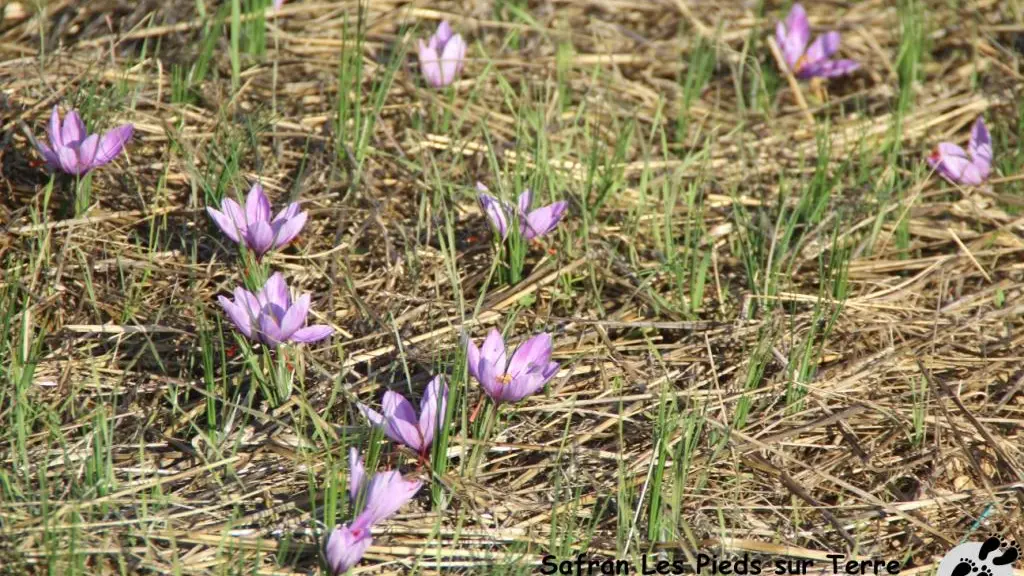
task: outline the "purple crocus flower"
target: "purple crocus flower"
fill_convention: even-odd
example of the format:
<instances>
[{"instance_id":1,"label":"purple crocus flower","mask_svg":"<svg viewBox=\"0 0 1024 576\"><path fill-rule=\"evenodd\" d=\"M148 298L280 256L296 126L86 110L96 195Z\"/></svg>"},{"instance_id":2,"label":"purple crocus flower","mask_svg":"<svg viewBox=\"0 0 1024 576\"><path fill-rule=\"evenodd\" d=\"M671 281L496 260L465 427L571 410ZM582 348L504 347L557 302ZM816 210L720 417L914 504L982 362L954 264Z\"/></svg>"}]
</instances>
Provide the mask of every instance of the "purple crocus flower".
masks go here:
<instances>
[{"instance_id":1,"label":"purple crocus flower","mask_svg":"<svg viewBox=\"0 0 1024 576\"><path fill-rule=\"evenodd\" d=\"M466 49L466 43L459 34L455 34L447 21L442 21L433 35L424 43L421 38L418 42L418 55L421 71L427 83L431 86L436 88L446 86L452 83L463 68Z\"/></svg>"},{"instance_id":2,"label":"purple crocus flower","mask_svg":"<svg viewBox=\"0 0 1024 576\"><path fill-rule=\"evenodd\" d=\"M349 525L337 527L332 531L325 545L325 558L333 576L343 574L359 562L372 541L369 525L364 525L365 521L361 523L357 521Z\"/></svg>"},{"instance_id":3,"label":"purple crocus flower","mask_svg":"<svg viewBox=\"0 0 1024 576\"><path fill-rule=\"evenodd\" d=\"M366 501L363 511L349 524L334 529L327 541L325 548L325 557L333 575L343 574L359 562L372 541L371 530L374 525L388 518L414 497L422 486L422 482L405 480L398 471L390 471L374 474L368 483L363 461L354 447L349 452L350 467L349 494L353 503L357 500L359 492L366 486Z\"/></svg>"},{"instance_id":4,"label":"purple crocus flower","mask_svg":"<svg viewBox=\"0 0 1024 576\"><path fill-rule=\"evenodd\" d=\"M279 344L288 342L301 343L313 343L328 337L334 332L332 327L325 325L305 326L310 306L310 294L303 294L292 304L289 289L280 273L275 273L269 278L264 286L258 293L254 294L243 288L237 287L234 292L234 302L223 296L219 296L220 304L236 328L247 337L275 349Z\"/></svg>"},{"instance_id":5,"label":"purple crocus flower","mask_svg":"<svg viewBox=\"0 0 1024 576\"><path fill-rule=\"evenodd\" d=\"M830 31L819 36L808 46L810 38L810 25L805 11L800 3L794 3L784 23L778 22L776 28L776 38L786 62L796 77L803 79L815 77L834 77L850 73L860 67L859 63L851 60L832 60L828 59L838 50L840 43L840 32Z\"/></svg>"},{"instance_id":6,"label":"purple crocus flower","mask_svg":"<svg viewBox=\"0 0 1024 576\"><path fill-rule=\"evenodd\" d=\"M967 153L959 146L950 142L941 142L927 159L930 165L947 180L955 184L968 185L978 185L985 181L990 174L993 152L991 137L982 117L979 117L972 127Z\"/></svg>"},{"instance_id":7,"label":"purple crocus flower","mask_svg":"<svg viewBox=\"0 0 1024 576\"><path fill-rule=\"evenodd\" d=\"M515 207L490 195L489 190L484 184L477 182L478 198L484 211L503 239L507 237L508 232L509 220L515 217L518 221L520 233L527 241L550 233L556 226L568 208L568 202L561 201L530 211L533 196L532 192L528 189L521 193Z\"/></svg>"},{"instance_id":8,"label":"purple crocus flower","mask_svg":"<svg viewBox=\"0 0 1024 576\"><path fill-rule=\"evenodd\" d=\"M372 526L390 517L415 496L422 486L422 481L407 480L397 471L387 471L376 473L368 481L362 459L355 448L350 448L350 466L349 495L353 502L357 500L359 493L365 486L366 490L365 506L352 525Z\"/></svg>"},{"instance_id":9,"label":"purple crocus flower","mask_svg":"<svg viewBox=\"0 0 1024 576\"><path fill-rule=\"evenodd\" d=\"M542 388L558 372L559 364L550 360L553 346L551 335L544 333L532 337L519 346L508 360L504 341L499 331L492 328L480 349L471 339L467 339L467 366L469 374L479 382L487 394L497 403L508 402L516 402Z\"/></svg>"},{"instance_id":10,"label":"purple crocus flower","mask_svg":"<svg viewBox=\"0 0 1024 576\"><path fill-rule=\"evenodd\" d=\"M246 198L244 211L235 200L225 197L222 202L220 211L208 206L207 211L224 234L234 242L243 244L260 258L269 250L283 247L296 238L306 222L308 213L300 211L299 204L293 202L279 212L271 220L271 205L260 184L256 183L252 187Z\"/></svg>"},{"instance_id":11,"label":"purple crocus flower","mask_svg":"<svg viewBox=\"0 0 1024 576\"><path fill-rule=\"evenodd\" d=\"M442 376L437 376L430 381L421 400L419 418L417 418L412 405L402 394L390 390L385 392L382 404L382 414L362 404L358 405L359 410L376 426L382 428L387 436L394 441L406 445L421 455L426 455L431 445L439 420L444 417L448 392L448 388Z\"/></svg>"},{"instance_id":12,"label":"purple crocus flower","mask_svg":"<svg viewBox=\"0 0 1024 576\"><path fill-rule=\"evenodd\" d=\"M62 124L57 106L54 105L48 127L49 146L41 142L36 143L40 152L51 169L59 170L72 175L81 175L108 163L120 153L133 134L135 128L130 124L124 124L104 133L102 137L97 134L87 134L85 125L77 111L73 110L67 114Z\"/></svg>"}]
</instances>

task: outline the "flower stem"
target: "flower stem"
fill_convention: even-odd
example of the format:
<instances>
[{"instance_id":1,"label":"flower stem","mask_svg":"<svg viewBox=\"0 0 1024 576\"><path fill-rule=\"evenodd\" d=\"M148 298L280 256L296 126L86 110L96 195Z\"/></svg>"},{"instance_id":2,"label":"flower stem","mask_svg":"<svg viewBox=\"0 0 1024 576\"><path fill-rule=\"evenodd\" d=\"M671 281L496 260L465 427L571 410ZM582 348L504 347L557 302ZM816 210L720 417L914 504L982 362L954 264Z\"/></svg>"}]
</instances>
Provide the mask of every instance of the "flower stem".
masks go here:
<instances>
[{"instance_id":1,"label":"flower stem","mask_svg":"<svg viewBox=\"0 0 1024 576\"><path fill-rule=\"evenodd\" d=\"M84 215L88 209L91 203L91 175L87 174L83 176L76 176L73 183L74 193L74 214L76 218Z\"/></svg>"}]
</instances>

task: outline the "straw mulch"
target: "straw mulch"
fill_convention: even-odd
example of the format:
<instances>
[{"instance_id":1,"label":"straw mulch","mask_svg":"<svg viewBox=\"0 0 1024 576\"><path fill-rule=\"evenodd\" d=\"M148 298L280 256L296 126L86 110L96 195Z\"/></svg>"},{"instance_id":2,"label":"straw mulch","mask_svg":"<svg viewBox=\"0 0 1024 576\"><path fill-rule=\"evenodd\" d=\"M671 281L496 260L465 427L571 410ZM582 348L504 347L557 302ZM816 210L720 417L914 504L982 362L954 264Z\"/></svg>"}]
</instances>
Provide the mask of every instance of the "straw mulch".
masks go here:
<instances>
[{"instance_id":1,"label":"straw mulch","mask_svg":"<svg viewBox=\"0 0 1024 576\"><path fill-rule=\"evenodd\" d=\"M356 2L291 2L267 24L267 54L243 61L240 92L232 96L228 39L221 37L210 64L215 69L188 104L173 104L173 71L197 59L204 29L193 2L62 1L36 14L30 3L7 3L0 29L0 153L5 290L19 289L23 308L7 310L13 329L45 334L27 400L56 416L26 431L27 475L9 432L0 450L10 489L0 499L6 571L39 572L72 531L91 573L133 572L211 574L229 557L265 574L306 574L316 566L323 502L310 499L310 487L330 474L324 455L344 462L344 438L365 433L353 401L378 402L383 386L403 390L406 365L417 390L454 356L462 330L478 337L511 321L513 337L551 330L562 370L548 391L521 404L487 449L485 465L471 474L454 463L441 481L453 500L445 510L431 511L427 491L378 534L362 567L385 561L384 571L460 569L487 572L493 563L536 560L549 551L552 525L579 530L554 539L611 558L631 536L630 553L649 550L647 517L657 450L669 449L662 494L674 487L670 471L683 441L694 445L672 546L728 556L745 552L822 559L830 552L898 559L925 573L964 536L995 531L1024 538L1024 379L1022 196L1016 174L1001 172L986 187L961 191L920 167L938 140L965 141L968 125L982 114L997 133L996 158L1016 150L1020 26L1002 2L926 2L927 55L897 135L901 12L889 2L807 4L816 29L843 30L843 55L863 62L863 71L845 80L801 85L798 99L764 45L785 8L772 3L761 18L745 2L530 2L531 25L497 16L494 2L371 2L364 11L362 110L373 114L372 88L395 51L445 17L469 39L471 58L453 99L421 87L413 55L401 65L379 110L362 170L338 144L339 54L355 48ZM232 249L208 224L202 183L215 183L240 142L239 175L226 189L260 178L276 204L301 198L311 218L296 247L271 258L292 284L313 292L317 316L339 328L338 345L315 347L305 357L304 395L276 410L257 405L211 434L200 340L224 319L215 301L238 282ZM510 169L543 170L573 202L563 233L530 254L527 279L515 286L489 291L472 315L491 264L490 231L471 194L474 181L496 182L488 154ZM40 220L48 178L28 137L41 137L52 105L88 104L106 126L130 120L137 130L127 155L93 175L93 210L79 219L61 212L58 190ZM777 219L815 172L823 125L831 136L825 174L850 173L844 162L867 162L873 176L854 188L848 176L830 192L829 213L817 226L801 228L772 277L752 276L742 247L781 243ZM663 254L666 213L683 229L696 215L683 199L666 207L661 189L698 190L704 234L698 249L711 255L704 298L694 314L678 313L678 287ZM528 99L554 154L539 161L516 147L524 133L498 77ZM77 491L94 448L97 413L107 419L112 488L104 494ZM699 41L715 46L718 62L707 85L681 114L682 79ZM653 434L660 405L668 400L704 418L698 439L677 426L668 438ZM778 82L777 99L763 107L737 100L762 73ZM583 235L582 200L595 198L605 175L619 183ZM848 255L848 298L837 302L822 269ZM455 118L447 132L424 131L422 116L448 112ZM682 114L687 132L662 148L661 124L675 129ZM456 463L473 445L456 431L450 449ZM886 205L877 193L888 181L901 183ZM0 413L10 427L15 403L7 392ZM560 112L557 85L569 89L568 114ZM741 401L751 405L742 427L734 420ZM801 375L804 351L821 360ZM605 158L596 176L588 170L594 153ZM310 436L314 418L332 437ZM805 395L794 407L786 399L795 388ZM457 287L447 263L455 252ZM468 385L470 409L480 392Z\"/></svg>"}]
</instances>

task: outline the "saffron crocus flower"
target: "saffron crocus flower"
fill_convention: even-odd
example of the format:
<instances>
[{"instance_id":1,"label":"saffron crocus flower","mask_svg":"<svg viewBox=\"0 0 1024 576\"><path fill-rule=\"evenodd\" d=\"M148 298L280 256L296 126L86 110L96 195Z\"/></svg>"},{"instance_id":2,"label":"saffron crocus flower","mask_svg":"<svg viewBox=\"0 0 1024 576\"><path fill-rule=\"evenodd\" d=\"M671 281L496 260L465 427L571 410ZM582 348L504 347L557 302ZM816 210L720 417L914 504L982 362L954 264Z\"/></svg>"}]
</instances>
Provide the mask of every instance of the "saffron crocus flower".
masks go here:
<instances>
[{"instance_id":1,"label":"saffron crocus flower","mask_svg":"<svg viewBox=\"0 0 1024 576\"><path fill-rule=\"evenodd\" d=\"M383 429L385 434L394 441L405 445L425 456L431 445L439 420L444 418L448 389L443 377L437 375L428 385L420 403L420 414L418 418L410 402L401 394L390 390L385 392L382 404L382 412L379 413L362 404L357 405L359 409L374 425Z\"/></svg>"},{"instance_id":2,"label":"saffron crocus flower","mask_svg":"<svg viewBox=\"0 0 1024 576\"><path fill-rule=\"evenodd\" d=\"M490 195L488 187L477 181L478 198L484 211L503 239L507 237L510 218L516 218L519 223L520 234L528 241L550 233L555 228L567 209L568 205L567 201L561 201L530 211L533 196L532 192L528 189L521 193L515 207Z\"/></svg>"},{"instance_id":3,"label":"saffron crocus flower","mask_svg":"<svg viewBox=\"0 0 1024 576\"><path fill-rule=\"evenodd\" d=\"M985 181L990 174L993 152L991 137L983 120L980 116L974 124L972 128L967 151L955 144L948 142L940 143L927 159L930 165L941 175L952 183L966 185L978 185Z\"/></svg>"},{"instance_id":4,"label":"saffron crocus flower","mask_svg":"<svg viewBox=\"0 0 1024 576\"><path fill-rule=\"evenodd\" d=\"M97 134L87 134L85 125L78 113L73 110L66 115L62 124L57 106L53 107L48 127L49 146L41 142L37 142L39 151L50 167L72 175L82 175L113 160L122 150L124 146L132 137L135 128L130 124L124 124L104 133L102 137Z\"/></svg>"},{"instance_id":5,"label":"saffron crocus flower","mask_svg":"<svg viewBox=\"0 0 1024 576\"><path fill-rule=\"evenodd\" d=\"M442 21L433 35L424 43L421 38L418 42L418 55L421 71L427 83L434 88L446 86L452 83L463 68L466 49L466 43L459 34L455 34L447 21Z\"/></svg>"},{"instance_id":6,"label":"saffron crocus flower","mask_svg":"<svg viewBox=\"0 0 1024 576\"><path fill-rule=\"evenodd\" d=\"M376 473L368 480L363 462L356 449L350 448L350 467L349 494L354 503L357 499L360 491L365 485L366 489L365 506L352 525L361 525L372 526L390 517L415 496L422 486L422 481L405 480L398 471L388 471Z\"/></svg>"},{"instance_id":7,"label":"saffron crocus flower","mask_svg":"<svg viewBox=\"0 0 1024 576\"><path fill-rule=\"evenodd\" d=\"M234 302L223 296L219 296L219 302L235 327L247 337L274 349L280 344L289 342L300 343L313 343L330 336L334 329L326 325L305 326L310 306L310 294L303 294L293 304L288 287L280 273L275 273L269 278L264 286L258 293L254 294L241 287L234 289Z\"/></svg>"},{"instance_id":8,"label":"saffron crocus flower","mask_svg":"<svg viewBox=\"0 0 1024 576\"><path fill-rule=\"evenodd\" d=\"M487 394L497 403L508 402L516 402L542 388L558 372L559 364L550 360L553 346L551 336L546 332L530 338L516 349L509 360L507 356L505 344L499 331L492 328L480 349L471 339L467 340L467 365L469 374L479 382Z\"/></svg>"},{"instance_id":9,"label":"saffron crocus flower","mask_svg":"<svg viewBox=\"0 0 1024 576\"><path fill-rule=\"evenodd\" d=\"M325 545L325 557L332 574L337 575L343 574L359 562L372 541L369 525L356 521L350 526L346 525L335 528L331 533Z\"/></svg>"},{"instance_id":10,"label":"saffron crocus flower","mask_svg":"<svg viewBox=\"0 0 1024 576\"><path fill-rule=\"evenodd\" d=\"M405 480L398 471L389 471L375 474L368 481L363 461L355 448L350 448L349 457L350 464L349 495L354 503L357 499L360 491L366 486L366 502L363 510L350 525L341 526L333 530L325 546L325 557L333 575L342 574L358 563L371 543L371 530L372 526L388 518L414 497L422 486L422 482Z\"/></svg>"},{"instance_id":11,"label":"saffron crocus flower","mask_svg":"<svg viewBox=\"0 0 1024 576\"><path fill-rule=\"evenodd\" d=\"M840 43L840 32L830 31L819 36L808 46L810 38L810 25L805 11L801 4L797 3L792 6L785 22L778 22L776 28L776 38L786 62L796 77L803 79L815 77L834 77L850 73L859 68L859 63L851 60L832 60L828 59L838 50Z\"/></svg>"},{"instance_id":12,"label":"saffron crocus flower","mask_svg":"<svg viewBox=\"0 0 1024 576\"><path fill-rule=\"evenodd\" d=\"M259 258L272 249L281 248L294 240L307 221L307 212L300 212L299 203L292 203L280 211L271 220L271 205L259 183L253 185L246 198L244 211L235 200L226 197L222 202L220 211L207 206L207 211L224 234L234 242L243 244Z\"/></svg>"}]
</instances>

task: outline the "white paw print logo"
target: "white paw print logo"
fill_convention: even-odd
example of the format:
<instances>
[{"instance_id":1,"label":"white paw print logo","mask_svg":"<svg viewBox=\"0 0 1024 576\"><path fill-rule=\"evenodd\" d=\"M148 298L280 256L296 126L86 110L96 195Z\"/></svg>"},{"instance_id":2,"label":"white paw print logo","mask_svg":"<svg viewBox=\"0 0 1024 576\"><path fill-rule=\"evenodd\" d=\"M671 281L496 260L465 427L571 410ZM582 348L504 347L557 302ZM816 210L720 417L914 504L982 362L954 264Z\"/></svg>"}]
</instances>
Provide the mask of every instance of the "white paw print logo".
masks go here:
<instances>
[{"instance_id":1,"label":"white paw print logo","mask_svg":"<svg viewBox=\"0 0 1024 576\"><path fill-rule=\"evenodd\" d=\"M981 543L971 542L958 545L945 555L939 565L937 576L1013 576L1013 566L1021 554L1020 546L1014 541L1008 541L999 535L993 535Z\"/></svg>"}]
</instances>

